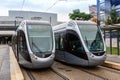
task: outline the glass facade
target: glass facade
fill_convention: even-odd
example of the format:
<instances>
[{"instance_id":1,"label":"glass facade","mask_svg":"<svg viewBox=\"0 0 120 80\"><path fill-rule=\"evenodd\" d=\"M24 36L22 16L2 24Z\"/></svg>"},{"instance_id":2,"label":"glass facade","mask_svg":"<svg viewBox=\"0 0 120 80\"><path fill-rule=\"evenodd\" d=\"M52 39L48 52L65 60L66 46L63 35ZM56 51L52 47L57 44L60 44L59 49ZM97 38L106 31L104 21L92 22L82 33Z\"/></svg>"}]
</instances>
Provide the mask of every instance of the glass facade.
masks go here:
<instances>
[{"instance_id":1,"label":"glass facade","mask_svg":"<svg viewBox=\"0 0 120 80\"><path fill-rule=\"evenodd\" d=\"M115 6L120 5L120 0L108 0L111 1L111 5L113 6L114 5Z\"/></svg>"},{"instance_id":2,"label":"glass facade","mask_svg":"<svg viewBox=\"0 0 120 80\"><path fill-rule=\"evenodd\" d=\"M104 12L105 20L107 20L108 17L110 15L111 10L115 10L120 17L120 0L100 0L100 12ZM103 16L101 16L101 19ZM103 14L102 14L103 15Z\"/></svg>"}]
</instances>

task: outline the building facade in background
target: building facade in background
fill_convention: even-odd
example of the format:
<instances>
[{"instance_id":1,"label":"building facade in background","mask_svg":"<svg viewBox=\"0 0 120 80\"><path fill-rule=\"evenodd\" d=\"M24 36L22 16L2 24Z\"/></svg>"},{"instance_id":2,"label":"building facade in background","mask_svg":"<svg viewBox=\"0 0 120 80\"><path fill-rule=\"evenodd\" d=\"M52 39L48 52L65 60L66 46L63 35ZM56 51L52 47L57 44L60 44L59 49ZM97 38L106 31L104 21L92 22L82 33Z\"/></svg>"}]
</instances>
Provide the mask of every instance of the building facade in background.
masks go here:
<instances>
[{"instance_id":1,"label":"building facade in background","mask_svg":"<svg viewBox=\"0 0 120 80\"><path fill-rule=\"evenodd\" d=\"M115 47L117 48L115 49L119 48L118 49L120 48L118 44L120 44L120 36L119 31L120 33L119 27L120 25L115 23L114 26L112 25L107 24L109 25L104 25L106 26L102 29L105 30L105 38L107 47L112 47L110 48ZM111 19L110 14L112 10L115 10L116 14L117 12L117 17L120 17L120 0L100 0L100 11L102 11L105 19L104 18L104 23L107 22L108 16L109 18L110 21ZM101 18L103 17L102 15Z\"/></svg>"},{"instance_id":2,"label":"building facade in background","mask_svg":"<svg viewBox=\"0 0 120 80\"><path fill-rule=\"evenodd\" d=\"M52 13L40 12L26 11L16 11L10 10L9 13L9 17L10 17L17 21L28 20L38 20L47 21L51 23L53 25L57 25L57 14L56 13Z\"/></svg>"},{"instance_id":3,"label":"building facade in background","mask_svg":"<svg viewBox=\"0 0 120 80\"><path fill-rule=\"evenodd\" d=\"M19 11L11 10L10 9L9 14L8 16L0 16L0 30L13 30L15 27L15 21L17 26L18 26L21 21L24 20L35 20L46 21L50 22L53 26L56 25L57 25L57 14L53 13L40 12L26 11Z\"/></svg>"},{"instance_id":4,"label":"building facade in background","mask_svg":"<svg viewBox=\"0 0 120 80\"><path fill-rule=\"evenodd\" d=\"M15 35L15 30L16 30L18 25L19 25L22 20L33 20L48 21L49 22L54 26L58 24L57 19L57 14L53 13L40 12L26 11L17 11L11 10L10 9L9 14L8 16L0 16L0 44L6 44L11 42L12 36L14 33Z\"/></svg>"},{"instance_id":5,"label":"building facade in background","mask_svg":"<svg viewBox=\"0 0 120 80\"><path fill-rule=\"evenodd\" d=\"M101 20L106 21L108 17L109 15L110 17L110 13L113 9L114 10L116 11L118 16L120 16L120 0L100 0L100 11L101 13L102 11L102 15L100 12L101 18ZM102 19L104 16L104 20Z\"/></svg>"},{"instance_id":6,"label":"building facade in background","mask_svg":"<svg viewBox=\"0 0 120 80\"><path fill-rule=\"evenodd\" d=\"M92 5L90 6L89 7L89 12L93 17L91 20L97 23L98 23L97 20L97 5Z\"/></svg>"},{"instance_id":7,"label":"building facade in background","mask_svg":"<svg viewBox=\"0 0 120 80\"><path fill-rule=\"evenodd\" d=\"M89 6L89 12L93 17L97 18L97 5L93 5Z\"/></svg>"}]
</instances>

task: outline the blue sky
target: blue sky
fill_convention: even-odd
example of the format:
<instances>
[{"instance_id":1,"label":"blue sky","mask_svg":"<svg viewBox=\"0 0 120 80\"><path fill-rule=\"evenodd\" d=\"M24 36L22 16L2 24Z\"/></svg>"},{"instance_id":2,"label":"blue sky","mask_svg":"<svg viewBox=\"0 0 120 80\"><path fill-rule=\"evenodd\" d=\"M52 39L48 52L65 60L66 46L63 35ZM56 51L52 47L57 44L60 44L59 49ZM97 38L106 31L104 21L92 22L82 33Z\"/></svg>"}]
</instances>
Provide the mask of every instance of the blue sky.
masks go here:
<instances>
[{"instance_id":1,"label":"blue sky","mask_svg":"<svg viewBox=\"0 0 120 80\"><path fill-rule=\"evenodd\" d=\"M89 13L89 7L87 6L94 4L96 4L96 0L7 0L1 0L0 11L0 16L7 16L8 14L8 10L21 10L25 11L23 10L30 11L44 12L57 13L58 15L58 21L65 21L69 20L68 14L71 12L72 12L72 10L76 9L80 9L81 12L84 12ZM23 1L24 1L24 5L23 2Z\"/></svg>"}]
</instances>

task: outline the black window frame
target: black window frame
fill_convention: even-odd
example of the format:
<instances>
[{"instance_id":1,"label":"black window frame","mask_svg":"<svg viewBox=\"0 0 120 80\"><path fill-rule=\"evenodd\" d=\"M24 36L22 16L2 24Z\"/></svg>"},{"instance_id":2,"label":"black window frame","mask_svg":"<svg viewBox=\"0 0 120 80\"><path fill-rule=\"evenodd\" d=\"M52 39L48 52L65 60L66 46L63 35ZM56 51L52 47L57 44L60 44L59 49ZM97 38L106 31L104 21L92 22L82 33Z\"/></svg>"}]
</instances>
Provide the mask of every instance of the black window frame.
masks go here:
<instances>
[{"instance_id":1,"label":"black window frame","mask_svg":"<svg viewBox=\"0 0 120 80\"><path fill-rule=\"evenodd\" d=\"M26 39L25 34L22 30L19 30L17 33L17 43L18 45L17 46L19 55L20 53L22 57L26 60L30 62L31 62L31 59L29 53ZM21 36L21 41L20 39Z\"/></svg>"},{"instance_id":2,"label":"black window frame","mask_svg":"<svg viewBox=\"0 0 120 80\"><path fill-rule=\"evenodd\" d=\"M66 39L66 32L59 32L59 33L55 33L55 48L56 48L56 50L61 50L61 51L64 51L65 50L65 39ZM58 40L56 41L56 40ZM57 41L58 41L58 42Z\"/></svg>"},{"instance_id":3,"label":"black window frame","mask_svg":"<svg viewBox=\"0 0 120 80\"><path fill-rule=\"evenodd\" d=\"M86 59L84 60L88 60L88 58L85 50L80 38L78 34L78 33L73 30L67 30L66 33L66 41L67 39L66 46L66 51L69 52L69 53L81 58ZM73 47L69 45L68 33L69 34L71 34L77 37L79 41L79 43L77 43L78 46L80 42L82 49L83 48L81 51L76 49L72 49ZM74 38L75 40L75 37Z\"/></svg>"}]
</instances>

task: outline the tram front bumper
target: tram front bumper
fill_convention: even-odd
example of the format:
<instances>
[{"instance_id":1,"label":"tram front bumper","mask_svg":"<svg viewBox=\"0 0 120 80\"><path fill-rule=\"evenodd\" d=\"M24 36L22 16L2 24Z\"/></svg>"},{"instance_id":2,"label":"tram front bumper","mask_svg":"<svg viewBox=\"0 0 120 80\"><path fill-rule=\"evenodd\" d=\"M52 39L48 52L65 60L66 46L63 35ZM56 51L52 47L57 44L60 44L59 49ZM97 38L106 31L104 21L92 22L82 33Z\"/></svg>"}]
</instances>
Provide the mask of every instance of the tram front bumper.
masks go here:
<instances>
[{"instance_id":1,"label":"tram front bumper","mask_svg":"<svg viewBox=\"0 0 120 80\"><path fill-rule=\"evenodd\" d=\"M55 58L54 54L51 54L49 57L45 58L41 58L34 56L33 58L33 55L31 59L32 61L33 68L48 68L49 67L53 64L54 60L54 56Z\"/></svg>"},{"instance_id":2,"label":"tram front bumper","mask_svg":"<svg viewBox=\"0 0 120 80\"><path fill-rule=\"evenodd\" d=\"M104 64L104 62L106 58L106 54L105 54L101 56L96 56L92 54L89 58L88 66L95 66Z\"/></svg>"}]
</instances>

